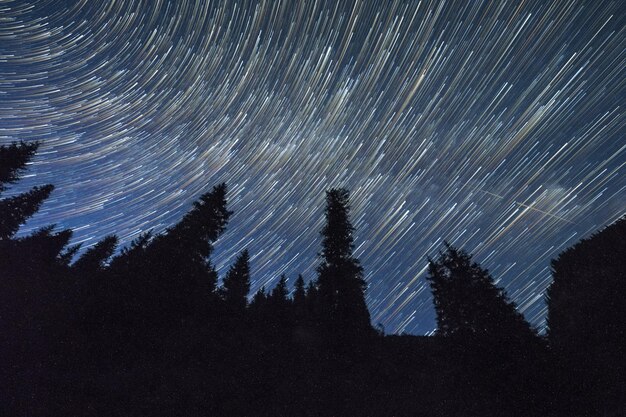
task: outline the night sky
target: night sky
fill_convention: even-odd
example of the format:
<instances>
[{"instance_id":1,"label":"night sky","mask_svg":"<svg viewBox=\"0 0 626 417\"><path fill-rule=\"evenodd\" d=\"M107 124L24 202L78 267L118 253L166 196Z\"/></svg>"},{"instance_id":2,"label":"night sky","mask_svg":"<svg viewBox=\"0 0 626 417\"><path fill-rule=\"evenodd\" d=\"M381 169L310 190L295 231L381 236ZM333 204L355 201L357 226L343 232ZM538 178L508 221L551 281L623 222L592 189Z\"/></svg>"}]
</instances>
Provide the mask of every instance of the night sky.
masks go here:
<instances>
[{"instance_id":1,"label":"night sky","mask_svg":"<svg viewBox=\"0 0 626 417\"><path fill-rule=\"evenodd\" d=\"M315 277L326 188L350 188L357 257L361 260L369 285L367 296L374 326L381 322L387 332L429 333L435 328L434 309L425 277L427 255L436 255L444 239L471 252L509 294L532 324L542 330L546 311L543 293L550 281L549 260L571 244L626 213L625 65L626 59L626 2L603 0L579 1L294 1L54 0L24 1L0 0L0 145L19 140L43 140L39 154L15 193L35 184L53 183L57 188L38 215L26 224L25 232L50 223L74 229L74 242L87 246L114 232L124 244L151 228L160 231L178 221L198 196L223 180L229 185L229 208L235 212L224 236L216 244L215 261L222 275L242 248L250 249L254 292L263 285L271 288L285 272L291 285L299 272L308 280Z\"/></svg>"}]
</instances>

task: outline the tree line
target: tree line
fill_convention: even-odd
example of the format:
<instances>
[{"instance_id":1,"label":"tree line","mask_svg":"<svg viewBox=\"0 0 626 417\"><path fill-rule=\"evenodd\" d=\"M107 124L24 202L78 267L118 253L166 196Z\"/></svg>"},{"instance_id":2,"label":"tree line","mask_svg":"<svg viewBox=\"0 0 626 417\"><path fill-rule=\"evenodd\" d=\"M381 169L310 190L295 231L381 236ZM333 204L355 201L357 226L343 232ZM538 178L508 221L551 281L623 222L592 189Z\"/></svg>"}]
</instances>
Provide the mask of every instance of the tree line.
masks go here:
<instances>
[{"instance_id":1,"label":"tree line","mask_svg":"<svg viewBox=\"0 0 626 417\"><path fill-rule=\"evenodd\" d=\"M308 282L300 274L291 290L283 274L275 287L249 294L251 275L250 254L243 248L221 281L211 259L213 245L226 228L232 213L227 206L227 185L220 184L201 196L178 223L157 234L148 231L119 251L117 236L108 236L82 252L79 245L70 245L73 231L47 226L23 237L16 234L55 189L51 184L0 199L0 320L2 370L0 384L6 415L464 415L618 415L626 410L624 392L624 280L626 276L626 217L563 252L552 264L553 282L547 291L548 333L540 336L525 319L503 289L496 286L490 273L472 260L471 255L446 243L436 258L428 258L428 276L438 323L435 337L386 336L372 327L365 299L366 285L363 268L353 254L355 230L350 221L349 191L342 189L327 190L317 276ZM22 142L0 147L0 196L19 180L40 144Z\"/></svg>"}]
</instances>

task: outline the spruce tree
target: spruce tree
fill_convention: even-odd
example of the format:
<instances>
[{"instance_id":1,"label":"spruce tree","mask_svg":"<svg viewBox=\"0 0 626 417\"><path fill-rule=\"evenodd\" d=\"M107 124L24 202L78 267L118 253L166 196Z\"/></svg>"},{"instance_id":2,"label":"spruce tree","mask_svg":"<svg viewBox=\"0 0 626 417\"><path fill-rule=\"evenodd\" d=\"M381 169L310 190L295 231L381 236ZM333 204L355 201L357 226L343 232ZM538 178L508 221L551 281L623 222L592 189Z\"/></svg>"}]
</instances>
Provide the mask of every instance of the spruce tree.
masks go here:
<instances>
[{"instance_id":1,"label":"spruce tree","mask_svg":"<svg viewBox=\"0 0 626 417\"><path fill-rule=\"evenodd\" d=\"M278 304L286 304L288 295L287 280L286 276L284 274L280 277L279 281L272 291L272 292L269 298L271 302Z\"/></svg>"},{"instance_id":2,"label":"spruce tree","mask_svg":"<svg viewBox=\"0 0 626 417\"><path fill-rule=\"evenodd\" d=\"M225 276L223 281L222 296L230 314L237 315L243 314L247 304L247 296L250 289L250 277L249 254L248 250L244 249L240 254Z\"/></svg>"},{"instance_id":3,"label":"spruce tree","mask_svg":"<svg viewBox=\"0 0 626 417\"><path fill-rule=\"evenodd\" d=\"M25 170L27 164L35 154L39 146L39 142L33 142L27 143L23 142L17 143L15 142L7 146L0 146L0 193L6 190L7 188L6 184L12 184L18 181L21 173Z\"/></svg>"},{"instance_id":4,"label":"spruce tree","mask_svg":"<svg viewBox=\"0 0 626 417\"><path fill-rule=\"evenodd\" d=\"M295 282L294 287L292 298L294 306L297 306L297 308L304 308L306 300L306 289L303 276L299 274Z\"/></svg>"},{"instance_id":5,"label":"spruce tree","mask_svg":"<svg viewBox=\"0 0 626 417\"><path fill-rule=\"evenodd\" d=\"M92 247L87 250L73 263L72 268L81 273L93 273L102 271L106 262L113 254L118 242L117 236L109 235L98 242Z\"/></svg>"},{"instance_id":6,"label":"spruce tree","mask_svg":"<svg viewBox=\"0 0 626 417\"><path fill-rule=\"evenodd\" d=\"M262 286L254 295L250 303L249 307L251 311L255 314L266 308L266 304L268 299L268 295L267 295L265 286Z\"/></svg>"},{"instance_id":7,"label":"spruce tree","mask_svg":"<svg viewBox=\"0 0 626 417\"><path fill-rule=\"evenodd\" d=\"M354 230L349 218L350 209L348 191L344 189L332 189L326 192L326 204L325 213L326 223L321 232L322 238L322 250L320 254L321 262L317 269L318 303L319 313L325 327L332 332L359 334L365 334L371 332L370 316L366 305L364 296L366 285L363 275L363 270L358 260L353 256L354 242L353 236Z\"/></svg>"},{"instance_id":8,"label":"spruce tree","mask_svg":"<svg viewBox=\"0 0 626 417\"><path fill-rule=\"evenodd\" d=\"M305 290L305 321L307 322L312 326L316 327L320 325L321 321L319 304L319 293L316 282L318 280L310 280Z\"/></svg>"},{"instance_id":9,"label":"spruce tree","mask_svg":"<svg viewBox=\"0 0 626 417\"><path fill-rule=\"evenodd\" d=\"M33 187L30 191L0 200L0 242L5 241L12 238L21 226L38 211L43 201L47 199L54 188L52 185L45 185L40 187ZM0 194L8 189L8 185L17 182L28 164L34 155L39 146L38 142L28 143L21 142L19 143L13 143L8 146L0 146Z\"/></svg>"},{"instance_id":10,"label":"spruce tree","mask_svg":"<svg viewBox=\"0 0 626 417\"><path fill-rule=\"evenodd\" d=\"M303 305L305 302L306 292L304 280L303 275L299 274L296 280L294 285L293 300L294 304L299 305Z\"/></svg>"},{"instance_id":11,"label":"spruce tree","mask_svg":"<svg viewBox=\"0 0 626 417\"><path fill-rule=\"evenodd\" d=\"M534 330L517 310L515 303L509 300L504 290L496 286L488 271L472 260L472 256L447 244L446 249L436 260L429 259L428 278L432 291L437 315L437 335L441 336L440 344L450 353L447 359L455 373L454 378L464 383L467 389L459 390L457 395L459 403L469 405L468 414L477 415L486 410L495 415L503 415L506 410L515 410L528 415L544 415L547 399L542 400L547 390L543 377L545 373L544 346Z\"/></svg>"},{"instance_id":12,"label":"spruce tree","mask_svg":"<svg viewBox=\"0 0 626 417\"><path fill-rule=\"evenodd\" d=\"M35 186L28 191L8 198L0 199L0 268L6 276L26 274L31 276L50 273L41 268L53 268L67 266L78 249L78 246L67 248L72 235L71 230L64 230L53 234L54 226L45 227L26 237L15 238L15 235L23 224L38 211L44 201L49 197L54 188L50 184L42 186ZM39 142L23 143L13 143L7 146L0 146L0 194L8 189L8 185L16 183L39 147Z\"/></svg>"},{"instance_id":13,"label":"spruce tree","mask_svg":"<svg viewBox=\"0 0 626 417\"><path fill-rule=\"evenodd\" d=\"M437 334L445 336L460 336L464 337L497 336L504 338L514 337L519 338L534 338L535 332L520 313L516 309L515 303L509 300L505 291L495 285L489 272L473 261L470 254L446 244L446 250L440 254L436 261L429 258L428 279L432 290L437 317Z\"/></svg>"},{"instance_id":14,"label":"spruce tree","mask_svg":"<svg viewBox=\"0 0 626 417\"><path fill-rule=\"evenodd\" d=\"M111 261L111 270L114 277L111 294L119 294L120 301L113 301L122 309L132 308L135 312L127 311L122 315L137 316L138 326L144 326L149 330L158 326L174 328L183 327L189 328L206 322L210 313L208 304L214 301L217 274L210 260L214 242L225 229L231 213L226 206L226 184L220 184L201 196L181 221L161 234L154 236L150 234L141 237L130 249L125 250Z\"/></svg>"},{"instance_id":15,"label":"spruce tree","mask_svg":"<svg viewBox=\"0 0 626 417\"><path fill-rule=\"evenodd\" d=\"M253 296L247 308L249 321L253 333L255 332L259 337L263 338L267 337L268 316L268 295L265 286L262 286Z\"/></svg>"},{"instance_id":16,"label":"spruce tree","mask_svg":"<svg viewBox=\"0 0 626 417\"><path fill-rule=\"evenodd\" d=\"M294 320L297 325L301 325L304 323L307 312L306 299L306 292L304 280L301 274L299 274L295 282L293 294L292 299L293 308Z\"/></svg>"},{"instance_id":17,"label":"spruce tree","mask_svg":"<svg viewBox=\"0 0 626 417\"><path fill-rule=\"evenodd\" d=\"M4 335L1 368L7 370L4 380L3 388L9 409L16 404L21 404L12 414L41 414L50 404L46 404L44 393L55 391L49 382L56 378L70 333L67 323L71 313L71 301L74 290L72 283L67 278L67 267L79 246L68 247L72 234L71 230L53 231L54 226L45 227L27 236L19 237L15 236L21 226L38 211L41 205L49 196L53 189L53 185L44 185L16 195L0 200L0 334ZM39 144L21 142L0 147L0 194L7 190L8 186L17 182L38 148ZM23 380L28 375L28 381Z\"/></svg>"},{"instance_id":18,"label":"spruce tree","mask_svg":"<svg viewBox=\"0 0 626 417\"><path fill-rule=\"evenodd\" d=\"M33 187L30 191L11 197L0 200L0 240L11 239L23 224L38 211L43 201L48 198L54 187L51 185L47 185L40 187Z\"/></svg>"}]
</instances>

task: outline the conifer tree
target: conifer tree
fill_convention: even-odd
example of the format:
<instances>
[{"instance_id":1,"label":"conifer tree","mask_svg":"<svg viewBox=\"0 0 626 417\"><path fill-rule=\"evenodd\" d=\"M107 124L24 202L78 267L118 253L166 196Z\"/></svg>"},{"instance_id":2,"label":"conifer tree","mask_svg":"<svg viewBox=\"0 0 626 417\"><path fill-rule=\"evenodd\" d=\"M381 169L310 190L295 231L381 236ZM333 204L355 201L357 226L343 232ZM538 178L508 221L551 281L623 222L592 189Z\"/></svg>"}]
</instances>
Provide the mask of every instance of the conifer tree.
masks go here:
<instances>
[{"instance_id":1,"label":"conifer tree","mask_svg":"<svg viewBox=\"0 0 626 417\"><path fill-rule=\"evenodd\" d=\"M212 191L204 194L194 203L191 211L187 213L179 223L168 231L166 235L168 240L176 241L186 252L205 260L211 255L213 249L212 244L224 231L232 212L226 209L227 205L226 198L227 188L225 182L214 187Z\"/></svg>"},{"instance_id":2,"label":"conifer tree","mask_svg":"<svg viewBox=\"0 0 626 417\"><path fill-rule=\"evenodd\" d=\"M317 287L318 285L319 312L327 328L332 331L338 331L342 333L352 333L363 334L371 331L370 315L366 305L364 295L366 284L363 278L363 270L359 262L353 255L354 244L353 239L354 229L349 218L350 209L348 191L344 189L332 189L326 192L326 206L325 211L326 223L321 232L322 240L321 262L317 269L318 274Z\"/></svg>"},{"instance_id":3,"label":"conifer tree","mask_svg":"<svg viewBox=\"0 0 626 417\"><path fill-rule=\"evenodd\" d=\"M0 200L0 240L11 239L23 224L38 211L43 201L48 198L54 187L51 185L47 185L40 187L33 187L30 191L11 197Z\"/></svg>"},{"instance_id":4,"label":"conifer tree","mask_svg":"<svg viewBox=\"0 0 626 417\"><path fill-rule=\"evenodd\" d=\"M306 290L303 275L299 274L295 282L294 287L293 298L294 304L304 304L306 295Z\"/></svg>"},{"instance_id":5,"label":"conifer tree","mask_svg":"<svg viewBox=\"0 0 626 417\"><path fill-rule=\"evenodd\" d=\"M248 250L244 249L237 258L235 262L229 270L223 280L222 296L228 309L231 314L240 315L245 310L247 303L247 296L250 289L250 277L249 254Z\"/></svg>"},{"instance_id":6,"label":"conifer tree","mask_svg":"<svg viewBox=\"0 0 626 417\"><path fill-rule=\"evenodd\" d=\"M302 307L303 308L305 304L306 296L306 290L303 275L299 274L295 282L294 286L293 297L292 296L294 306L298 306L298 308Z\"/></svg>"},{"instance_id":7,"label":"conifer tree","mask_svg":"<svg viewBox=\"0 0 626 417\"><path fill-rule=\"evenodd\" d=\"M131 306L135 313L128 311L121 315L137 315L140 325L157 326L176 328L181 326L189 327L199 323L206 323L209 313L207 305L213 300L217 277L215 269L210 260L214 242L224 230L231 214L226 205L226 184L220 184L201 196L181 221L161 234L154 236L150 234L142 236L130 249L122 251L110 264L115 283L111 286L113 294L120 298L120 302L115 301L120 308L127 309Z\"/></svg>"},{"instance_id":8,"label":"conifer tree","mask_svg":"<svg viewBox=\"0 0 626 417\"><path fill-rule=\"evenodd\" d=\"M249 306L250 310L255 312L255 314L266 307L266 304L268 297L265 286L262 286L255 294L252 299Z\"/></svg>"},{"instance_id":9,"label":"conifer tree","mask_svg":"<svg viewBox=\"0 0 626 417\"><path fill-rule=\"evenodd\" d=\"M40 187L33 187L30 191L0 200L0 241L11 239L22 225L33 215L38 211L43 201L48 198L54 187L51 185L45 185ZM18 181L27 164L31 160L39 146L38 142L28 143L21 142L19 143L13 143L8 146L0 146L0 194L8 189L8 184L13 184Z\"/></svg>"},{"instance_id":10,"label":"conifer tree","mask_svg":"<svg viewBox=\"0 0 626 417\"><path fill-rule=\"evenodd\" d=\"M50 194L54 188L52 185L46 185L39 187L33 187L30 191L11 197L0 200L0 241L12 238L18 230L32 215L36 213L43 202ZM9 184L13 184L18 181L21 175L39 147L39 143L35 142L29 143L22 142L18 143L13 143L8 146L0 146L0 194L7 189Z\"/></svg>"},{"instance_id":11,"label":"conifer tree","mask_svg":"<svg viewBox=\"0 0 626 417\"><path fill-rule=\"evenodd\" d=\"M28 252L33 263L40 263L39 268L41 268L41 263L50 265L68 266L71 259L78 249L78 246L68 248L73 232L68 229L57 232L53 232L55 225L51 225L43 228L39 229L29 236L18 240L18 248L22 251Z\"/></svg>"},{"instance_id":12,"label":"conifer tree","mask_svg":"<svg viewBox=\"0 0 626 417\"><path fill-rule=\"evenodd\" d=\"M287 283L287 279L284 274L280 277L279 281L272 291L272 292L269 298L272 303L281 304L286 304L288 295Z\"/></svg>"},{"instance_id":13,"label":"conifer tree","mask_svg":"<svg viewBox=\"0 0 626 417\"><path fill-rule=\"evenodd\" d=\"M72 265L73 269L81 273L89 273L98 272L102 270L107 260L112 256L118 241L117 237L113 235L108 235L83 253Z\"/></svg>"},{"instance_id":14,"label":"conifer tree","mask_svg":"<svg viewBox=\"0 0 626 417\"><path fill-rule=\"evenodd\" d=\"M298 325L304 324L307 313L306 296L306 290L304 280L301 274L299 274L295 282L294 287L292 298L293 313L294 317L294 322Z\"/></svg>"},{"instance_id":15,"label":"conifer tree","mask_svg":"<svg viewBox=\"0 0 626 417\"><path fill-rule=\"evenodd\" d=\"M310 280L306 287L305 292L305 315L304 313L305 321L311 325L316 326L321 325L320 320L321 320L319 312L320 311L319 304L318 289L316 284L316 280Z\"/></svg>"},{"instance_id":16,"label":"conifer tree","mask_svg":"<svg viewBox=\"0 0 626 417\"><path fill-rule=\"evenodd\" d=\"M68 247L72 234L71 230L53 231L54 226L45 227L27 236L15 237L20 227L39 210L40 206L53 190L53 185L45 185L11 197L0 199L0 334L4 335L1 363L0 368L7 370L3 380L10 383L3 385L9 405L18 403L41 407L40 412L19 408L12 414L38 414L46 408L41 394L53 391L50 383L58 370L63 343L68 340L67 313L70 309L69 302L73 288L66 275L68 265L79 246ZM38 148L39 144L21 142L0 147L0 194L8 189L8 185L16 183ZM28 374L28 384L20 379ZM14 381L18 387L12 386Z\"/></svg>"},{"instance_id":17,"label":"conifer tree","mask_svg":"<svg viewBox=\"0 0 626 417\"><path fill-rule=\"evenodd\" d=\"M8 198L0 199L0 269L4 270L5 275L18 274L34 274L36 270L43 273L43 267L67 266L79 246L67 248L72 235L70 229L53 233L54 226L45 227L28 236L17 239L14 236L22 225L39 210L42 203L47 199L54 188L52 185L34 186L28 191ZM8 189L8 185L16 183L39 147L39 142L33 142L29 143L22 142L0 147L0 194Z\"/></svg>"},{"instance_id":18,"label":"conifer tree","mask_svg":"<svg viewBox=\"0 0 626 417\"><path fill-rule=\"evenodd\" d=\"M15 142L7 146L0 146L0 193L6 190L7 188L6 184L12 184L18 181L21 173L25 170L27 164L35 154L39 146L39 142L33 142L27 143L23 142L17 143Z\"/></svg>"},{"instance_id":19,"label":"conifer tree","mask_svg":"<svg viewBox=\"0 0 626 417\"><path fill-rule=\"evenodd\" d=\"M183 285L195 283L199 280L211 279L213 269L209 259L213 249L213 243L225 229L232 211L227 210L226 194L227 190L226 185L222 183L214 187L212 191L204 194L194 203L191 211L186 214L180 222L163 234L158 236L147 246L148 254L153 264L158 265L162 273L168 273L170 281L179 283Z\"/></svg>"},{"instance_id":20,"label":"conifer tree","mask_svg":"<svg viewBox=\"0 0 626 417\"><path fill-rule=\"evenodd\" d=\"M291 301L288 297L287 277L283 274L268 298L268 312L269 320L276 330L284 333L291 325L292 314L291 307Z\"/></svg>"},{"instance_id":21,"label":"conifer tree","mask_svg":"<svg viewBox=\"0 0 626 417\"><path fill-rule=\"evenodd\" d=\"M268 295L265 286L262 286L253 296L248 306L248 317L250 321L252 331L257 333L260 337L267 337L268 315Z\"/></svg>"},{"instance_id":22,"label":"conifer tree","mask_svg":"<svg viewBox=\"0 0 626 417\"><path fill-rule=\"evenodd\" d=\"M467 337L496 335L504 338L512 336L526 338L533 338L536 334L516 308L515 303L509 300L504 290L495 286L494 282L488 271L482 268L476 263L472 261L472 256L451 246L446 243L446 251L440 254L437 260L429 259L428 280L432 290L437 317L438 334L445 336L462 336Z\"/></svg>"},{"instance_id":23,"label":"conifer tree","mask_svg":"<svg viewBox=\"0 0 626 417\"><path fill-rule=\"evenodd\" d=\"M129 246L122 248L119 254L112 259L110 263L110 269L114 271L116 275L122 276L122 275L126 276L130 275L129 269L139 265L141 260L145 259L146 251L154 236L152 230L150 230L141 234L136 238L132 240Z\"/></svg>"},{"instance_id":24,"label":"conifer tree","mask_svg":"<svg viewBox=\"0 0 626 417\"><path fill-rule=\"evenodd\" d=\"M515 303L509 300L504 290L496 286L488 271L472 260L472 256L447 244L446 249L436 260L429 259L427 278L431 286L437 317L437 334L442 337L439 343L447 345L451 352L449 360L458 380L464 380L469 388L458 393L460 403L473 404L468 412L473 415L492 406L494 414L501 415L504 409L518 410L526 414L541 415L546 413L537 411L545 405L545 401L536 401L545 393L547 388L542 377L545 372L543 343L534 330L517 310Z\"/></svg>"}]
</instances>

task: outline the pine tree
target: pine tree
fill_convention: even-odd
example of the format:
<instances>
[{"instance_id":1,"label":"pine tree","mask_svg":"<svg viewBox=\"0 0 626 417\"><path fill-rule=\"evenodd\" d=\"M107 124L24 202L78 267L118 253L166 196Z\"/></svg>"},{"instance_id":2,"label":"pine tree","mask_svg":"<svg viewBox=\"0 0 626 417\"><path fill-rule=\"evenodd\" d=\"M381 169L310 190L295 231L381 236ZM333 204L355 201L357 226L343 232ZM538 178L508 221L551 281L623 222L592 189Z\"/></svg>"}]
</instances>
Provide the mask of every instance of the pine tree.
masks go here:
<instances>
[{"instance_id":1,"label":"pine tree","mask_svg":"<svg viewBox=\"0 0 626 417\"><path fill-rule=\"evenodd\" d=\"M354 229L349 219L350 208L348 191L344 189L330 189L326 195L326 206L325 211L326 223L321 232L322 240L321 262L317 269L318 275L317 283L320 314L325 326L332 332L364 334L371 332L370 316L365 301L364 295L366 284L363 278L363 270L359 262L352 254L354 248L353 235Z\"/></svg>"},{"instance_id":2,"label":"pine tree","mask_svg":"<svg viewBox=\"0 0 626 417\"><path fill-rule=\"evenodd\" d=\"M21 226L38 211L41 205L49 196L53 189L52 184L39 187L34 187L29 191L0 200L0 334L8 336L2 341L3 349L0 368L8 370L3 381L12 381L3 385L10 408L19 403L15 413L39 414L47 407L42 393L54 391L49 382L56 378L70 333L67 326L74 289L71 281L67 279L67 267L79 246L68 246L72 234L72 230L53 231L54 226L45 227L27 236L19 237L15 236ZM20 143L0 147L0 193L7 191L8 185L16 183L39 147L38 143ZM27 375L28 383L22 379ZM23 407L27 404L30 409Z\"/></svg>"},{"instance_id":3,"label":"pine tree","mask_svg":"<svg viewBox=\"0 0 626 417\"><path fill-rule=\"evenodd\" d=\"M26 192L0 200L0 269L4 270L4 275L34 274L37 268L49 267L66 266L77 251L79 246L67 247L73 233L69 230L53 233L54 225L43 228L29 236L16 239L15 235L21 226L38 211L42 204L54 189L52 185L34 186ZM0 194L8 189L8 185L16 183L39 147L39 142L30 143L20 142L5 146L0 146ZM36 272L43 273L43 269Z\"/></svg>"},{"instance_id":4,"label":"pine tree","mask_svg":"<svg viewBox=\"0 0 626 417\"><path fill-rule=\"evenodd\" d=\"M320 312L319 303L319 292L317 287L316 280L310 280L305 290L305 320L310 324L314 326L319 326L321 321L319 310Z\"/></svg>"},{"instance_id":5,"label":"pine tree","mask_svg":"<svg viewBox=\"0 0 626 417\"><path fill-rule=\"evenodd\" d=\"M225 229L231 213L226 206L226 184L220 184L201 196L181 221L161 234L154 236L150 234L143 236L129 249L125 250L111 261L111 270L113 277L110 296L121 299L113 302L122 309L132 308L134 312L128 311L120 315L138 316L139 326L155 327L157 322L163 328L192 327L201 323L206 323L210 314L208 304L214 302L217 273L210 259L213 248L213 243Z\"/></svg>"},{"instance_id":6,"label":"pine tree","mask_svg":"<svg viewBox=\"0 0 626 417\"><path fill-rule=\"evenodd\" d=\"M54 187L51 184L39 187L33 187L30 191L11 197L0 200L0 241L11 239L22 225L33 215L38 211L44 200L48 198ZM31 160L39 146L38 142L28 143L20 142L19 144L15 143L8 146L0 146L0 194L8 189L8 184L12 184L18 181L27 164Z\"/></svg>"},{"instance_id":7,"label":"pine tree","mask_svg":"<svg viewBox=\"0 0 626 417\"><path fill-rule=\"evenodd\" d=\"M226 185L222 183L214 187L212 191L204 194L194 203L191 211L187 213L179 223L154 239L147 247L147 253L153 265L158 265L161 275L168 274L170 282L175 282L181 286L191 285L195 287L199 280L206 280L211 278L213 268L210 262L209 258L213 250L213 243L224 231L232 212L227 210L226 193ZM197 288L189 289L193 292Z\"/></svg>"},{"instance_id":8,"label":"pine tree","mask_svg":"<svg viewBox=\"0 0 626 417\"><path fill-rule=\"evenodd\" d=\"M303 276L300 273L295 281L293 295L292 297L294 306L297 306L297 308L304 308L306 300L306 290Z\"/></svg>"},{"instance_id":9,"label":"pine tree","mask_svg":"<svg viewBox=\"0 0 626 417\"><path fill-rule=\"evenodd\" d=\"M272 291L272 292L269 298L272 303L281 304L287 304L288 293L287 284L287 279L284 274L280 277L279 281Z\"/></svg>"},{"instance_id":10,"label":"pine tree","mask_svg":"<svg viewBox=\"0 0 626 417\"><path fill-rule=\"evenodd\" d=\"M227 205L226 198L227 188L225 182L214 187L212 191L204 194L194 203L191 211L187 213L179 223L167 232L168 240L176 241L186 252L205 260L211 255L213 249L212 244L224 231L232 212L226 209Z\"/></svg>"},{"instance_id":11,"label":"pine tree","mask_svg":"<svg viewBox=\"0 0 626 417\"><path fill-rule=\"evenodd\" d=\"M252 331L257 333L258 336L263 338L267 336L268 316L268 295L265 286L262 286L253 296L248 306L248 313L247 315L250 321Z\"/></svg>"},{"instance_id":12,"label":"pine tree","mask_svg":"<svg viewBox=\"0 0 626 417\"><path fill-rule=\"evenodd\" d=\"M517 310L515 303L509 300L504 290L496 286L488 271L472 260L472 256L447 244L446 249L436 260L429 259L428 278L432 291L437 315L437 334L442 337L439 343L450 351L448 360L455 374L454 379L462 381L467 388L458 392L458 402L470 405L467 411L470 415L478 414L488 409L491 414L502 415L512 410L529 415L545 415L544 408L549 401L544 398L548 387L542 377L545 373L544 346L534 330Z\"/></svg>"},{"instance_id":13,"label":"pine tree","mask_svg":"<svg viewBox=\"0 0 626 417\"><path fill-rule=\"evenodd\" d=\"M5 184L12 184L18 181L27 164L35 154L39 146L39 142L33 142L29 143L21 142L19 144L15 142L8 146L0 146L0 193L6 190L7 188Z\"/></svg>"},{"instance_id":14,"label":"pine tree","mask_svg":"<svg viewBox=\"0 0 626 417\"><path fill-rule=\"evenodd\" d=\"M310 280L305 289L305 295L307 300L309 300L313 299L317 297L318 290L317 285L315 280Z\"/></svg>"},{"instance_id":15,"label":"pine tree","mask_svg":"<svg viewBox=\"0 0 626 417\"><path fill-rule=\"evenodd\" d=\"M39 229L29 236L18 240L18 244L21 250L28 253L31 258L31 262L42 262L51 265L55 264L67 266L72 257L78 249L78 247L72 247L68 248L73 232L68 229L57 232L53 232L55 225L51 225L43 228Z\"/></svg>"},{"instance_id":16,"label":"pine tree","mask_svg":"<svg viewBox=\"0 0 626 417\"><path fill-rule=\"evenodd\" d=\"M194 203L191 211L187 213L179 223L156 240L155 244L148 246L149 257L160 269L160 273L173 287L168 289L171 295L178 293L180 304L188 303L190 307L190 314L213 296L217 281L217 273L210 259L213 249L213 243L224 231L232 212L227 209L226 195L227 191L227 186L223 183L213 187L211 192L205 193Z\"/></svg>"},{"instance_id":17,"label":"pine tree","mask_svg":"<svg viewBox=\"0 0 626 417\"><path fill-rule=\"evenodd\" d=\"M229 313L238 316L244 313L247 303L247 296L250 289L250 277L249 254L247 249L244 249L238 257L235 262L229 270L223 280L222 296L229 311Z\"/></svg>"},{"instance_id":18,"label":"pine tree","mask_svg":"<svg viewBox=\"0 0 626 417\"><path fill-rule=\"evenodd\" d=\"M38 211L43 201L47 199L54 188L51 184L40 187L34 187L29 191L15 196L0 200L0 240L11 239L23 224Z\"/></svg>"},{"instance_id":19,"label":"pine tree","mask_svg":"<svg viewBox=\"0 0 626 417\"><path fill-rule=\"evenodd\" d=\"M72 265L73 269L81 273L91 273L100 272L104 267L106 262L113 254L118 242L117 236L109 235L84 252Z\"/></svg>"},{"instance_id":20,"label":"pine tree","mask_svg":"<svg viewBox=\"0 0 626 417\"><path fill-rule=\"evenodd\" d=\"M299 274L295 282L294 287L292 298L292 302L294 321L296 325L304 325L307 313L306 296L306 290L304 280L301 274Z\"/></svg>"},{"instance_id":21,"label":"pine tree","mask_svg":"<svg viewBox=\"0 0 626 417\"><path fill-rule=\"evenodd\" d=\"M268 297L265 286L262 286L255 294L252 299L249 306L250 310L255 314L266 307L266 302L267 304Z\"/></svg>"},{"instance_id":22,"label":"pine tree","mask_svg":"<svg viewBox=\"0 0 626 417\"><path fill-rule=\"evenodd\" d=\"M446 243L446 251L440 254L437 260L429 259L429 273L428 280L432 290L437 317L438 334L445 336L460 336L464 337L487 336L534 338L535 332L516 309L516 305L508 299L505 291L495 285L493 280L488 271L482 268L476 263L472 261L472 256L451 246Z\"/></svg>"},{"instance_id":23,"label":"pine tree","mask_svg":"<svg viewBox=\"0 0 626 417\"><path fill-rule=\"evenodd\" d=\"M138 267L141 261L145 259L147 246L149 246L154 236L152 230L150 230L141 234L136 238L132 240L129 246L122 248L119 255L113 257L110 263L110 268L119 276L127 276L131 275L129 270L134 267Z\"/></svg>"}]
</instances>

